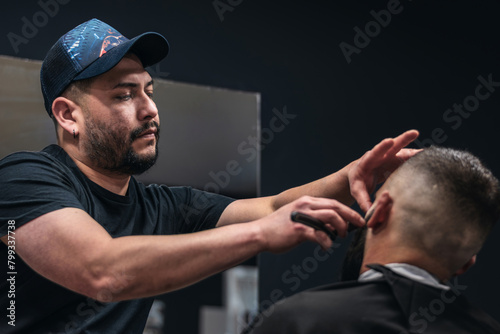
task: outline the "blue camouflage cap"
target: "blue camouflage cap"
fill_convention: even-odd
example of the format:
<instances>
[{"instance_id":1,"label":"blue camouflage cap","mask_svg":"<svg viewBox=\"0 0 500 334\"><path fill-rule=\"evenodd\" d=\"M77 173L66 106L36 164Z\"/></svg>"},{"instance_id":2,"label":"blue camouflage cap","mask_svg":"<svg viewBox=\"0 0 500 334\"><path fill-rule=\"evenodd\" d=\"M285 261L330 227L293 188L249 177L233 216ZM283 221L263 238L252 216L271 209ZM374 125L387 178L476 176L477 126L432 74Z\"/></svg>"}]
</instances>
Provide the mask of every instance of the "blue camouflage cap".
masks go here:
<instances>
[{"instance_id":1,"label":"blue camouflage cap","mask_svg":"<svg viewBox=\"0 0 500 334\"><path fill-rule=\"evenodd\" d=\"M95 18L79 25L64 35L51 47L43 62L40 74L41 86L45 107L48 113L52 118L52 104L55 99L62 94L71 82L89 78L105 73L117 65L127 53L132 52L138 56L145 68L159 62L168 54L169 48L168 42L161 34L154 32L144 33L132 39L128 39L111 26Z\"/></svg>"}]
</instances>

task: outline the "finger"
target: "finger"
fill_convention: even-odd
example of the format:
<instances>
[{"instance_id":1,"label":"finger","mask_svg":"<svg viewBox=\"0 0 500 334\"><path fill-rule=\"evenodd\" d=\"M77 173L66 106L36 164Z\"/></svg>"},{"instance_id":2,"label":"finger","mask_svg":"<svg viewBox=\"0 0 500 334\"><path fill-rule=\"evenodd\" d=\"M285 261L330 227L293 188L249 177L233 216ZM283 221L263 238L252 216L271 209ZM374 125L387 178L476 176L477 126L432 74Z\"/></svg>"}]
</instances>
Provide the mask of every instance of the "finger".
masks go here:
<instances>
[{"instance_id":1,"label":"finger","mask_svg":"<svg viewBox=\"0 0 500 334\"><path fill-rule=\"evenodd\" d=\"M315 240L322 248L322 249L326 251L328 249L333 245L333 241L327 235L327 234L321 231L314 231L315 239Z\"/></svg>"},{"instance_id":2,"label":"finger","mask_svg":"<svg viewBox=\"0 0 500 334\"><path fill-rule=\"evenodd\" d=\"M365 160L366 158L365 164L370 165L376 165L383 160L386 155L394 146L394 139L390 138L383 139L380 143L373 147L370 151L365 154Z\"/></svg>"},{"instance_id":3,"label":"finger","mask_svg":"<svg viewBox=\"0 0 500 334\"><path fill-rule=\"evenodd\" d=\"M358 202L358 204L363 212L367 212L373 204L371 200L370 198L370 200L366 200L363 202Z\"/></svg>"},{"instance_id":4,"label":"finger","mask_svg":"<svg viewBox=\"0 0 500 334\"><path fill-rule=\"evenodd\" d=\"M316 210L305 213L308 215L316 218L320 220L325 226L328 230L332 231L336 231L336 234L341 237L345 237L351 220L356 220L356 224L352 223L353 226L358 226L358 220L363 219L355 211L354 213L356 214L340 212L330 209L324 209L322 210ZM364 226L364 220L363 223L361 226ZM346 218L347 215L350 218Z\"/></svg>"},{"instance_id":5,"label":"finger","mask_svg":"<svg viewBox=\"0 0 500 334\"><path fill-rule=\"evenodd\" d=\"M318 219L322 220L329 219L329 215L331 215L335 218L339 217L342 221L347 222L347 221L351 222L355 225L360 227L364 226L365 222L362 216L357 212L351 208L338 201L333 199L323 198L313 198L310 204L308 211L310 215Z\"/></svg>"},{"instance_id":6,"label":"finger","mask_svg":"<svg viewBox=\"0 0 500 334\"><path fill-rule=\"evenodd\" d=\"M347 222L338 214L334 210L326 209L320 210L308 210L300 211L305 215L317 220L321 223L318 224L326 228L330 231L336 231L338 235L343 236L347 228ZM304 224L310 226L305 221Z\"/></svg>"},{"instance_id":7,"label":"finger","mask_svg":"<svg viewBox=\"0 0 500 334\"><path fill-rule=\"evenodd\" d=\"M405 161L414 156L424 150L422 149L403 149L397 153L396 156L399 158L404 160Z\"/></svg>"},{"instance_id":8,"label":"finger","mask_svg":"<svg viewBox=\"0 0 500 334\"><path fill-rule=\"evenodd\" d=\"M356 190L352 192L352 195L356 201L363 212L366 212L372 204L371 198L366 190L366 188L363 189L365 190L361 191Z\"/></svg>"},{"instance_id":9,"label":"finger","mask_svg":"<svg viewBox=\"0 0 500 334\"><path fill-rule=\"evenodd\" d=\"M310 226L304 225L300 223L294 223L296 229L303 231L303 236L305 241L306 240L318 243L321 247L325 250L331 247L333 243L332 239L325 233L322 231L316 230Z\"/></svg>"},{"instance_id":10,"label":"finger","mask_svg":"<svg viewBox=\"0 0 500 334\"><path fill-rule=\"evenodd\" d=\"M338 203L339 205L338 207L334 209L337 214L341 216L343 220L352 224L358 227L363 227L365 224L364 218L357 212L351 208L342 204L343 203Z\"/></svg>"},{"instance_id":11,"label":"finger","mask_svg":"<svg viewBox=\"0 0 500 334\"><path fill-rule=\"evenodd\" d=\"M419 133L417 130L409 130L400 135L395 138L387 138L383 140L378 144L370 151L368 153L366 157L373 161L380 161L387 155L394 155L412 142L418 137Z\"/></svg>"},{"instance_id":12,"label":"finger","mask_svg":"<svg viewBox=\"0 0 500 334\"><path fill-rule=\"evenodd\" d=\"M332 226L336 232L338 236L344 238L347 234L348 221L343 218L337 211L333 210L317 210L317 217L327 225Z\"/></svg>"},{"instance_id":13,"label":"finger","mask_svg":"<svg viewBox=\"0 0 500 334\"><path fill-rule=\"evenodd\" d=\"M393 139L391 147L385 146L386 151L379 150L376 154L378 155L378 161L386 160L391 159L395 157L400 160L398 164L395 164L398 166L405 161L418 152L413 152L409 149L402 149L409 144L418 137L418 131L414 130L410 130ZM405 150L405 153L400 153L404 150Z\"/></svg>"},{"instance_id":14,"label":"finger","mask_svg":"<svg viewBox=\"0 0 500 334\"><path fill-rule=\"evenodd\" d=\"M360 207L363 211L365 213L372 204L371 199L369 194L365 183L363 182L354 182L351 186L351 193L354 198Z\"/></svg>"},{"instance_id":15,"label":"finger","mask_svg":"<svg viewBox=\"0 0 500 334\"><path fill-rule=\"evenodd\" d=\"M414 130L409 130L394 138L395 144L401 147L405 147L406 146L412 142L419 136L419 132L418 131L413 129Z\"/></svg>"},{"instance_id":16,"label":"finger","mask_svg":"<svg viewBox=\"0 0 500 334\"><path fill-rule=\"evenodd\" d=\"M412 142L419 136L419 132L416 130L410 130L408 131L407 131L395 138L394 139L393 146L394 144L392 151L396 152L407 146Z\"/></svg>"},{"instance_id":17,"label":"finger","mask_svg":"<svg viewBox=\"0 0 500 334\"><path fill-rule=\"evenodd\" d=\"M400 135L393 139L392 143L392 147L385 152L386 157L387 156L392 156L396 155L399 151L408 145L412 142L417 138L419 134L417 130L409 130Z\"/></svg>"}]
</instances>

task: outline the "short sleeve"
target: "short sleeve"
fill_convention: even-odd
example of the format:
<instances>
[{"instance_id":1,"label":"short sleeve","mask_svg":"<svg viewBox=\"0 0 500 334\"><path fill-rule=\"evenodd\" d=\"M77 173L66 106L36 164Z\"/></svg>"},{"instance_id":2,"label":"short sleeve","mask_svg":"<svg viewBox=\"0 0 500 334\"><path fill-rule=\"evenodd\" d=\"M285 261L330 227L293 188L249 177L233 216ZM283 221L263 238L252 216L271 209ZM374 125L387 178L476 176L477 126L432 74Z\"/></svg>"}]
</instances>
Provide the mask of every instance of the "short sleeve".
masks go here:
<instances>
[{"instance_id":1,"label":"short sleeve","mask_svg":"<svg viewBox=\"0 0 500 334\"><path fill-rule=\"evenodd\" d=\"M181 214L183 215L184 227L184 232L193 232L207 229L215 227L220 217L225 209L234 199L221 195L190 188L180 188L188 192L187 200L181 208ZM172 191L176 192L180 189L175 187Z\"/></svg>"},{"instance_id":2,"label":"short sleeve","mask_svg":"<svg viewBox=\"0 0 500 334\"><path fill-rule=\"evenodd\" d=\"M151 185L147 187L149 191L158 192L160 203L161 211L160 215L162 216L160 225L164 225L168 230L174 233L189 233L214 228L224 210L235 199L217 194L203 191L189 187L168 187L164 185Z\"/></svg>"},{"instance_id":3,"label":"short sleeve","mask_svg":"<svg viewBox=\"0 0 500 334\"><path fill-rule=\"evenodd\" d=\"M0 236L7 234L8 221L15 221L16 228L42 215L62 208L71 207L84 209L76 194L75 181L70 169L54 158L42 152L19 152L8 156L0 161Z\"/></svg>"}]
</instances>

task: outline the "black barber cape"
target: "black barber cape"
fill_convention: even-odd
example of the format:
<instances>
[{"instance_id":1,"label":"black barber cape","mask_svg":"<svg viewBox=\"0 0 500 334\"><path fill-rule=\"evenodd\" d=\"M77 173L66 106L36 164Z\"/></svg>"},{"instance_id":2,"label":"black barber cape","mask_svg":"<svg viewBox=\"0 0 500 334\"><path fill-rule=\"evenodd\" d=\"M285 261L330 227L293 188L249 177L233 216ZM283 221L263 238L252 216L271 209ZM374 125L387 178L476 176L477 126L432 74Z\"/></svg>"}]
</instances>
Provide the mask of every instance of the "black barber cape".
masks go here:
<instances>
[{"instance_id":1,"label":"black barber cape","mask_svg":"<svg viewBox=\"0 0 500 334\"><path fill-rule=\"evenodd\" d=\"M384 277L376 280L364 282L353 281L333 284L302 292L281 301L258 315L250 327L242 332L246 334L281 334L316 334L327 333L331 334L372 333L380 334L433 333L469 334L500 333L500 324L484 312L470 304L463 295L464 286L460 285L455 278L449 285L451 290L444 290L428 286L399 275L380 265L370 265L369 267L382 273Z\"/></svg>"}]
</instances>

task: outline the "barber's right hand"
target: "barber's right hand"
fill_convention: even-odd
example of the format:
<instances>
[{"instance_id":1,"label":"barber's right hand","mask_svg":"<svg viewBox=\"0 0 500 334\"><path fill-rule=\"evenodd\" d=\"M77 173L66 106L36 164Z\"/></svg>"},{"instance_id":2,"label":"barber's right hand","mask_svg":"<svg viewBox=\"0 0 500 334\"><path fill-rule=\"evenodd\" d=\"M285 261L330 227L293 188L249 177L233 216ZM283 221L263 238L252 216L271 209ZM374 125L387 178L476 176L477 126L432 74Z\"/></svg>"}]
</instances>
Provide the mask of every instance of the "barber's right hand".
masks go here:
<instances>
[{"instance_id":1,"label":"barber's right hand","mask_svg":"<svg viewBox=\"0 0 500 334\"><path fill-rule=\"evenodd\" d=\"M349 207L337 201L332 199L304 196L286 205L269 215L254 222L259 225L265 245L265 250L275 253L282 253L305 241L310 241L315 242L321 245L323 249L329 249L332 245L332 240L324 233L301 223L291 221L291 212L298 211L323 221L328 229L337 231L338 236L345 237L347 232L348 222L361 228L365 223L361 215Z\"/></svg>"}]
</instances>

